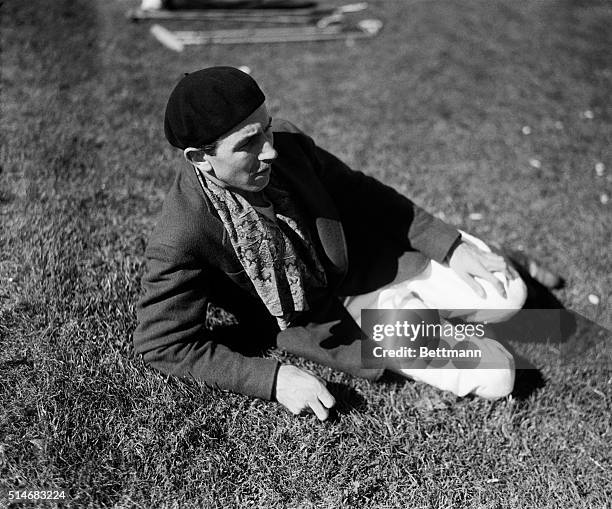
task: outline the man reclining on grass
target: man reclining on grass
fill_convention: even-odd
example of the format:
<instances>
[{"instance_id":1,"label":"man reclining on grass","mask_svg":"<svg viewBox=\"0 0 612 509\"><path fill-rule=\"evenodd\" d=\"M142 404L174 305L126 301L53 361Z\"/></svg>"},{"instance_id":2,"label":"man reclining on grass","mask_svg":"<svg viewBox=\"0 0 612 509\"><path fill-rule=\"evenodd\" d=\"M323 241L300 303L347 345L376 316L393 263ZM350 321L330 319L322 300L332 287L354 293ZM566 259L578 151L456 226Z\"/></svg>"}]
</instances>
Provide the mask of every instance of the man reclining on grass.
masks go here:
<instances>
[{"instance_id":1,"label":"man reclining on grass","mask_svg":"<svg viewBox=\"0 0 612 509\"><path fill-rule=\"evenodd\" d=\"M522 307L526 297L525 285L505 258L490 251L486 244L429 215L405 197L376 180L351 169L288 122L270 118L262 91L250 76L232 67L213 67L185 75L172 92L165 112L165 134L170 144L181 149L189 164L179 169L146 252L149 267L143 279L144 294L137 306L138 326L134 335L135 352L142 354L147 363L165 373L202 380L210 385L265 399L275 399L295 414L310 408L322 421L336 402L321 379L292 365L253 355L270 345L357 376L378 380L385 369L363 369L360 348L364 333L359 326L361 309L466 309L462 317L465 321L503 321ZM472 340L496 369L471 369L395 368L402 375L463 396L471 393L491 400L509 395L514 385L513 356L497 341L483 338ZM210 329L206 323L208 303L215 303L233 314L238 323Z\"/></svg>"}]
</instances>

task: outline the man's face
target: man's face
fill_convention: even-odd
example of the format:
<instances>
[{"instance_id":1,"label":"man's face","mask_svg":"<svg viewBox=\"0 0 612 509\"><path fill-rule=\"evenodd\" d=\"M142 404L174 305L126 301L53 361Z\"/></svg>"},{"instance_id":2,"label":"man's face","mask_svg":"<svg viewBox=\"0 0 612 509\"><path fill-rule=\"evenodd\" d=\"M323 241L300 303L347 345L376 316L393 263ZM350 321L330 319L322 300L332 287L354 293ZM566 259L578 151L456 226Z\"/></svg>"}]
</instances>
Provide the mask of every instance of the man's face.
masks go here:
<instances>
[{"instance_id":1,"label":"man's face","mask_svg":"<svg viewBox=\"0 0 612 509\"><path fill-rule=\"evenodd\" d=\"M248 117L229 132L219 139L215 155L204 155L205 159L212 168L214 176L231 189L249 192L258 192L264 189L269 182L272 162L278 155L273 147L273 136L271 128L271 118L264 103Z\"/></svg>"}]
</instances>

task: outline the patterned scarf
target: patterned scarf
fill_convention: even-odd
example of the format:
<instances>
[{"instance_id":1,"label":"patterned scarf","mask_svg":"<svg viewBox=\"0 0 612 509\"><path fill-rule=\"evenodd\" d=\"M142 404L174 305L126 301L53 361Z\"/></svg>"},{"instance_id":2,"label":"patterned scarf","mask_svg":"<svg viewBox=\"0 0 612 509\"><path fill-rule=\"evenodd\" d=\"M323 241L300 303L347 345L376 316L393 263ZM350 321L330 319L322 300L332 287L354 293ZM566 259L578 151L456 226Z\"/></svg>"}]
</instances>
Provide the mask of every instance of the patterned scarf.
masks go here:
<instances>
[{"instance_id":1,"label":"patterned scarf","mask_svg":"<svg viewBox=\"0 0 612 509\"><path fill-rule=\"evenodd\" d=\"M194 167L201 186L220 216L236 254L246 273L252 282L257 293L271 314L276 318L281 330L286 329L298 312L309 310L306 294L309 289L322 288L327 284L325 273L316 253L301 215L294 201L278 180L273 171L269 184L265 189L266 196L273 206L276 217L275 221L260 213L241 195L221 187L204 177L199 169Z\"/></svg>"}]
</instances>

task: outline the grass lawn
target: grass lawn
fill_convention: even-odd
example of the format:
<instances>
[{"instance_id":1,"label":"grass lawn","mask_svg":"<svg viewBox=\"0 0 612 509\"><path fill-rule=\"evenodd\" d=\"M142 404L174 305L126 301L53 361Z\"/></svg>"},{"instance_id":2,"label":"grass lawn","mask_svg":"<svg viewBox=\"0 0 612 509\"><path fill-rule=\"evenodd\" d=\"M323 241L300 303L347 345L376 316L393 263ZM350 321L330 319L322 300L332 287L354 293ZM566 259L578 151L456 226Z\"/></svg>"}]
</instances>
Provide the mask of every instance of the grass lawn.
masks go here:
<instances>
[{"instance_id":1,"label":"grass lawn","mask_svg":"<svg viewBox=\"0 0 612 509\"><path fill-rule=\"evenodd\" d=\"M566 276L568 286L555 294L566 307L609 327L612 280L611 210L602 195L612 195L612 5L604 0L422 0L371 0L367 17L379 17L387 23L378 38L367 41L192 48L178 55L150 38L147 24L129 24L123 15L137 0L33 0L2 3L2 134L0 162L0 489L68 489L70 501L61 507L196 507L339 508L514 507L604 508L612 506L611 342L604 337L578 356L561 361L555 349L535 344L530 359L539 371L520 372L515 395L498 402L456 398L415 383L392 380L376 385L293 358L288 359L325 377L340 401L336 417L321 425L313 415L294 418L277 405L161 376L130 355L145 244L182 156L163 138L162 117L167 95L182 73L211 65L247 65L267 93L273 116L287 117L351 165L390 184L451 223L490 240L523 247ZM603 175L595 173L596 163L604 163Z\"/></svg>"}]
</instances>

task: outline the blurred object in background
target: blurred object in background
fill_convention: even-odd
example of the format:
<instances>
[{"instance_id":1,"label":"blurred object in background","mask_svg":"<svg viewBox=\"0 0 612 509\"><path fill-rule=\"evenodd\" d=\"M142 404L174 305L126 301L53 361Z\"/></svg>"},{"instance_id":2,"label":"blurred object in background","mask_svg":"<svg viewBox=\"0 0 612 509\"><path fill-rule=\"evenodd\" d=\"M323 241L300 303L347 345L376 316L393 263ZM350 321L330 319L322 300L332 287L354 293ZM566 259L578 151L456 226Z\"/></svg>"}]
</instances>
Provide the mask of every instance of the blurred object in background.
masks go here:
<instances>
[{"instance_id":1,"label":"blurred object in background","mask_svg":"<svg viewBox=\"0 0 612 509\"><path fill-rule=\"evenodd\" d=\"M339 6L327 5L319 6L317 2L298 0L142 0L141 8L128 11L127 15L132 21L145 20L162 20L183 21L188 23L196 21L231 21L250 24L251 26L242 26L219 29L214 28L191 30L171 30L156 23L150 27L151 35L170 50L181 52L188 45L274 43L343 40L350 44L354 44L354 39L376 36L383 26L382 21L375 19L363 19L357 22L347 20L345 15L356 13L368 8L367 2L354 3ZM269 27L270 24L294 25L290 27ZM267 26L256 26L262 24Z\"/></svg>"},{"instance_id":2,"label":"blurred object in background","mask_svg":"<svg viewBox=\"0 0 612 509\"><path fill-rule=\"evenodd\" d=\"M158 10L165 9L169 10L194 9L229 9L233 8L250 9L263 9L267 8L280 9L307 8L316 6L317 2L305 0L142 0L141 7L142 10Z\"/></svg>"},{"instance_id":3,"label":"blurred object in background","mask_svg":"<svg viewBox=\"0 0 612 509\"><path fill-rule=\"evenodd\" d=\"M324 26L343 21L345 14L360 12L368 8L367 2L354 3L337 6L326 4L318 5L317 2L300 0L158 0L142 0L140 8L127 11L127 17L133 21L151 20L218 21L226 21L279 24L318 24Z\"/></svg>"},{"instance_id":4,"label":"blurred object in background","mask_svg":"<svg viewBox=\"0 0 612 509\"><path fill-rule=\"evenodd\" d=\"M355 26L337 23L324 26L308 26L285 28L248 28L197 30L182 30L172 31L156 23L149 29L152 36L169 49L180 52L188 45L276 43L320 41L345 40L354 42L356 38L368 38L376 36L384 24L380 20L369 19L358 22Z\"/></svg>"}]
</instances>

